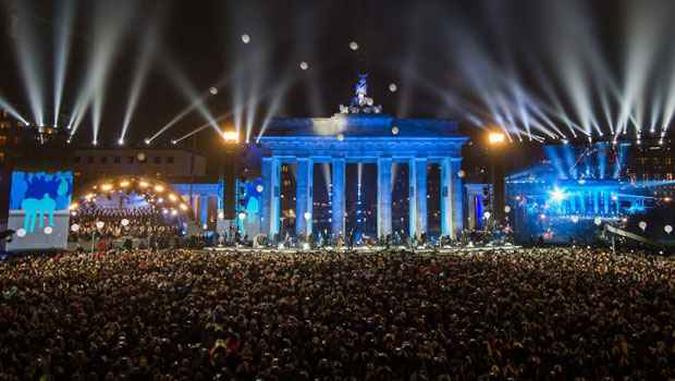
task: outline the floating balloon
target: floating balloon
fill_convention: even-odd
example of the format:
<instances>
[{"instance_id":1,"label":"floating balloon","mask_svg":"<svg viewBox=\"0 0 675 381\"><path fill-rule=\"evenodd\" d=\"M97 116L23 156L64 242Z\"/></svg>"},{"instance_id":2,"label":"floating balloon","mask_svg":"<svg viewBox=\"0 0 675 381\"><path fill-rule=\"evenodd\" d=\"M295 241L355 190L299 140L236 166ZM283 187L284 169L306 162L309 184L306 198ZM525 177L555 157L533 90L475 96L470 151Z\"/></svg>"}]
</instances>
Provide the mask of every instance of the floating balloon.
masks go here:
<instances>
[{"instance_id":1,"label":"floating balloon","mask_svg":"<svg viewBox=\"0 0 675 381\"><path fill-rule=\"evenodd\" d=\"M71 225L71 231L74 232L78 232L80 230L80 226L79 225L75 223L76 224Z\"/></svg>"},{"instance_id":2,"label":"floating balloon","mask_svg":"<svg viewBox=\"0 0 675 381\"><path fill-rule=\"evenodd\" d=\"M125 218L121 220L121 225L126 227L127 226L129 225L130 221L127 219Z\"/></svg>"},{"instance_id":3,"label":"floating balloon","mask_svg":"<svg viewBox=\"0 0 675 381\"><path fill-rule=\"evenodd\" d=\"M53 228L50 226L48 226L44 228L44 233L47 235L51 235L53 232Z\"/></svg>"},{"instance_id":4,"label":"floating balloon","mask_svg":"<svg viewBox=\"0 0 675 381\"><path fill-rule=\"evenodd\" d=\"M579 220L579 216L575 215L574 215L571 217L571 221L574 223L578 223Z\"/></svg>"},{"instance_id":5,"label":"floating balloon","mask_svg":"<svg viewBox=\"0 0 675 381\"><path fill-rule=\"evenodd\" d=\"M102 221L98 221L96 222L96 226L98 229L102 229L105 225L106 224Z\"/></svg>"},{"instance_id":6,"label":"floating balloon","mask_svg":"<svg viewBox=\"0 0 675 381\"><path fill-rule=\"evenodd\" d=\"M664 230L667 234L671 234L672 230L673 232L673 227L670 225L666 225L664 226Z\"/></svg>"},{"instance_id":7,"label":"floating balloon","mask_svg":"<svg viewBox=\"0 0 675 381\"><path fill-rule=\"evenodd\" d=\"M16 233L17 237L22 238L26 236L26 230L22 228L21 228L16 231Z\"/></svg>"},{"instance_id":8,"label":"floating balloon","mask_svg":"<svg viewBox=\"0 0 675 381\"><path fill-rule=\"evenodd\" d=\"M511 209L512 208L508 205L507 204L504 208L504 212L506 213L510 213Z\"/></svg>"},{"instance_id":9,"label":"floating balloon","mask_svg":"<svg viewBox=\"0 0 675 381\"><path fill-rule=\"evenodd\" d=\"M645 231L647 227L647 223L644 221L640 221L638 225L641 230L644 231Z\"/></svg>"},{"instance_id":10,"label":"floating balloon","mask_svg":"<svg viewBox=\"0 0 675 381\"><path fill-rule=\"evenodd\" d=\"M600 224L601 226L602 221L603 220L599 217L595 217L594 221L595 225L599 226Z\"/></svg>"}]
</instances>

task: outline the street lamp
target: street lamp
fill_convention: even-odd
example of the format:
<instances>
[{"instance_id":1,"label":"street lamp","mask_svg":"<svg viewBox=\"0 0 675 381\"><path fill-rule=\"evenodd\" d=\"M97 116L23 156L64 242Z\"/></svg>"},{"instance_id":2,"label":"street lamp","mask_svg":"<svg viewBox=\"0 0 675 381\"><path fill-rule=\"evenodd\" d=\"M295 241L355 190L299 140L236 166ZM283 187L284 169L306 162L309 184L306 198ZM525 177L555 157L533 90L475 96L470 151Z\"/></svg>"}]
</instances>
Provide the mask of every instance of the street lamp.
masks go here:
<instances>
[{"instance_id":1,"label":"street lamp","mask_svg":"<svg viewBox=\"0 0 675 381\"><path fill-rule=\"evenodd\" d=\"M225 155L222 156L221 169L223 177L223 212L225 220L233 220L237 217L235 212L236 192L237 163L239 158L240 140L239 132L231 126L226 126L221 134L224 144Z\"/></svg>"},{"instance_id":2,"label":"street lamp","mask_svg":"<svg viewBox=\"0 0 675 381\"><path fill-rule=\"evenodd\" d=\"M490 145L499 145L503 144L506 140L506 135L501 132L499 132L493 131L488 134L488 141Z\"/></svg>"},{"instance_id":3,"label":"street lamp","mask_svg":"<svg viewBox=\"0 0 675 381\"><path fill-rule=\"evenodd\" d=\"M235 144L239 143L239 135L237 131L235 130L227 130L222 133L222 136L224 140L227 144Z\"/></svg>"},{"instance_id":4,"label":"street lamp","mask_svg":"<svg viewBox=\"0 0 675 381\"><path fill-rule=\"evenodd\" d=\"M492 204L495 223L501 223L504 218L504 214L505 202L504 198L505 188L502 160L498 160L496 156L497 150L506 143L507 136L502 132L494 129L488 133L487 140L489 147L491 170L491 180L493 200Z\"/></svg>"}]
</instances>

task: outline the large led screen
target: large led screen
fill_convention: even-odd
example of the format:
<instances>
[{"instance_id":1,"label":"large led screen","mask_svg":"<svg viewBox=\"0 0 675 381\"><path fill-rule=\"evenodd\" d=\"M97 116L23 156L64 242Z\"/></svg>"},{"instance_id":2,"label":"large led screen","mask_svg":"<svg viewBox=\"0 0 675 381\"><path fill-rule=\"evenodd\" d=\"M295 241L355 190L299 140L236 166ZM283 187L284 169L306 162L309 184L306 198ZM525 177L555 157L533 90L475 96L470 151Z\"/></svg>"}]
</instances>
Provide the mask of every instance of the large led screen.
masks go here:
<instances>
[{"instance_id":1,"label":"large led screen","mask_svg":"<svg viewBox=\"0 0 675 381\"><path fill-rule=\"evenodd\" d=\"M69 221L69 207L71 200L73 185L73 175L71 171L51 172L37 172L13 171L11 180L10 201L8 228L16 232L12 240L7 246L8 251L32 250L41 249L65 249L67 244Z\"/></svg>"}]
</instances>

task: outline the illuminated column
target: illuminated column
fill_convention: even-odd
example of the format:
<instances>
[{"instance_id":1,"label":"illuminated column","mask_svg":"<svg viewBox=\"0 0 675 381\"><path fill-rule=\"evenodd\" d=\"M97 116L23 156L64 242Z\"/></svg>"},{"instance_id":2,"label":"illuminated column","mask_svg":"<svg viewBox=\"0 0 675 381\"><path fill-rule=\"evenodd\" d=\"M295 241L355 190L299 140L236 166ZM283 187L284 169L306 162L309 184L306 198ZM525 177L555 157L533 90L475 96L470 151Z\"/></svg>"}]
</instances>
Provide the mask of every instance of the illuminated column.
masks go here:
<instances>
[{"instance_id":1,"label":"illuminated column","mask_svg":"<svg viewBox=\"0 0 675 381\"><path fill-rule=\"evenodd\" d=\"M392 183L391 179L392 173L392 158L379 158L377 163L378 167L378 181L377 226L378 238L386 237L387 235L391 234L392 228Z\"/></svg>"},{"instance_id":2,"label":"illuminated column","mask_svg":"<svg viewBox=\"0 0 675 381\"><path fill-rule=\"evenodd\" d=\"M313 161L308 158L299 158L297 162L296 177L296 233L298 237L302 236L306 236L312 233L312 228L313 182Z\"/></svg>"},{"instance_id":3,"label":"illuminated column","mask_svg":"<svg viewBox=\"0 0 675 381\"><path fill-rule=\"evenodd\" d=\"M580 200L579 201L580 208L579 208L582 215L585 215L586 213L586 192L581 191L579 196Z\"/></svg>"},{"instance_id":4,"label":"illuminated column","mask_svg":"<svg viewBox=\"0 0 675 381\"><path fill-rule=\"evenodd\" d=\"M576 204L576 195L572 194L570 198L569 196L569 212L573 214L578 212Z\"/></svg>"},{"instance_id":5,"label":"illuminated column","mask_svg":"<svg viewBox=\"0 0 675 381\"><path fill-rule=\"evenodd\" d=\"M199 197L199 202L200 224L200 228L204 228L204 225L208 224L208 195L204 194L200 194Z\"/></svg>"},{"instance_id":6,"label":"illuminated column","mask_svg":"<svg viewBox=\"0 0 675 381\"><path fill-rule=\"evenodd\" d=\"M332 198L331 202L332 208L332 234L336 236L341 233L344 238L345 228L345 170L346 164L344 159L340 158L335 158L332 162Z\"/></svg>"},{"instance_id":7,"label":"illuminated column","mask_svg":"<svg viewBox=\"0 0 675 381\"><path fill-rule=\"evenodd\" d=\"M410 188L409 199L410 205L409 210L410 214L409 221L409 229L411 238L427 232L427 159L423 158L414 158L409 161L409 182Z\"/></svg>"},{"instance_id":8,"label":"illuminated column","mask_svg":"<svg viewBox=\"0 0 675 381\"><path fill-rule=\"evenodd\" d=\"M263 192L263 201L261 217L263 220L261 224L263 232L267 234L270 239L279 233L280 206L280 179L281 175L280 168L280 162L277 158L271 157L265 157L262 162Z\"/></svg>"},{"instance_id":9,"label":"illuminated column","mask_svg":"<svg viewBox=\"0 0 675 381\"><path fill-rule=\"evenodd\" d=\"M594 189L592 192L593 202L593 207L594 213L596 216L599 212L599 208L600 196L599 191L598 191Z\"/></svg>"},{"instance_id":10,"label":"illuminated column","mask_svg":"<svg viewBox=\"0 0 675 381\"><path fill-rule=\"evenodd\" d=\"M450 175L453 179L452 195L453 201L452 217L453 221L453 232L452 236L454 237L457 230L463 230L464 214L463 215L464 207L464 187L462 178L459 177L459 173L461 169L461 157L451 159L451 170Z\"/></svg>"},{"instance_id":11,"label":"illuminated column","mask_svg":"<svg viewBox=\"0 0 675 381\"><path fill-rule=\"evenodd\" d=\"M441 162L441 234L455 238L457 230L463 229L463 225L464 191L463 182L458 174L461 168L461 158L444 158ZM483 216L478 214L475 218L478 223Z\"/></svg>"},{"instance_id":12,"label":"illuminated column","mask_svg":"<svg viewBox=\"0 0 675 381\"><path fill-rule=\"evenodd\" d=\"M609 214L610 200L610 196L609 192L605 191L603 193L603 206L604 214L607 215Z\"/></svg>"}]
</instances>

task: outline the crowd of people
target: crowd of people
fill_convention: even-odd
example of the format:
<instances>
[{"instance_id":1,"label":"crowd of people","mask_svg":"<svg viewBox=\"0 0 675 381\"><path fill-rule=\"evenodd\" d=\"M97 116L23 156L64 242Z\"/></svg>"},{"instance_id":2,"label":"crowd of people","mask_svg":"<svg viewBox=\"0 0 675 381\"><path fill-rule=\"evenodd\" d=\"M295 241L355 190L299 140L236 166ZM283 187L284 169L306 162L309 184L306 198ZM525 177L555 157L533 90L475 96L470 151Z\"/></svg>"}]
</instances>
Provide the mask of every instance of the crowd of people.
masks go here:
<instances>
[{"instance_id":1,"label":"crowd of people","mask_svg":"<svg viewBox=\"0 0 675 381\"><path fill-rule=\"evenodd\" d=\"M39 379L115 380L120 379L177 380L336 380L615 379L671 379L675 378L675 263L671 259L633 255L613 255L602 249L575 248L533 249L509 252L493 251L439 255L417 255L389 250L371 254L249 253L182 250L136 250L94 255L70 254L16 258L0 263L0 380Z\"/></svg>"}]
</instances>

